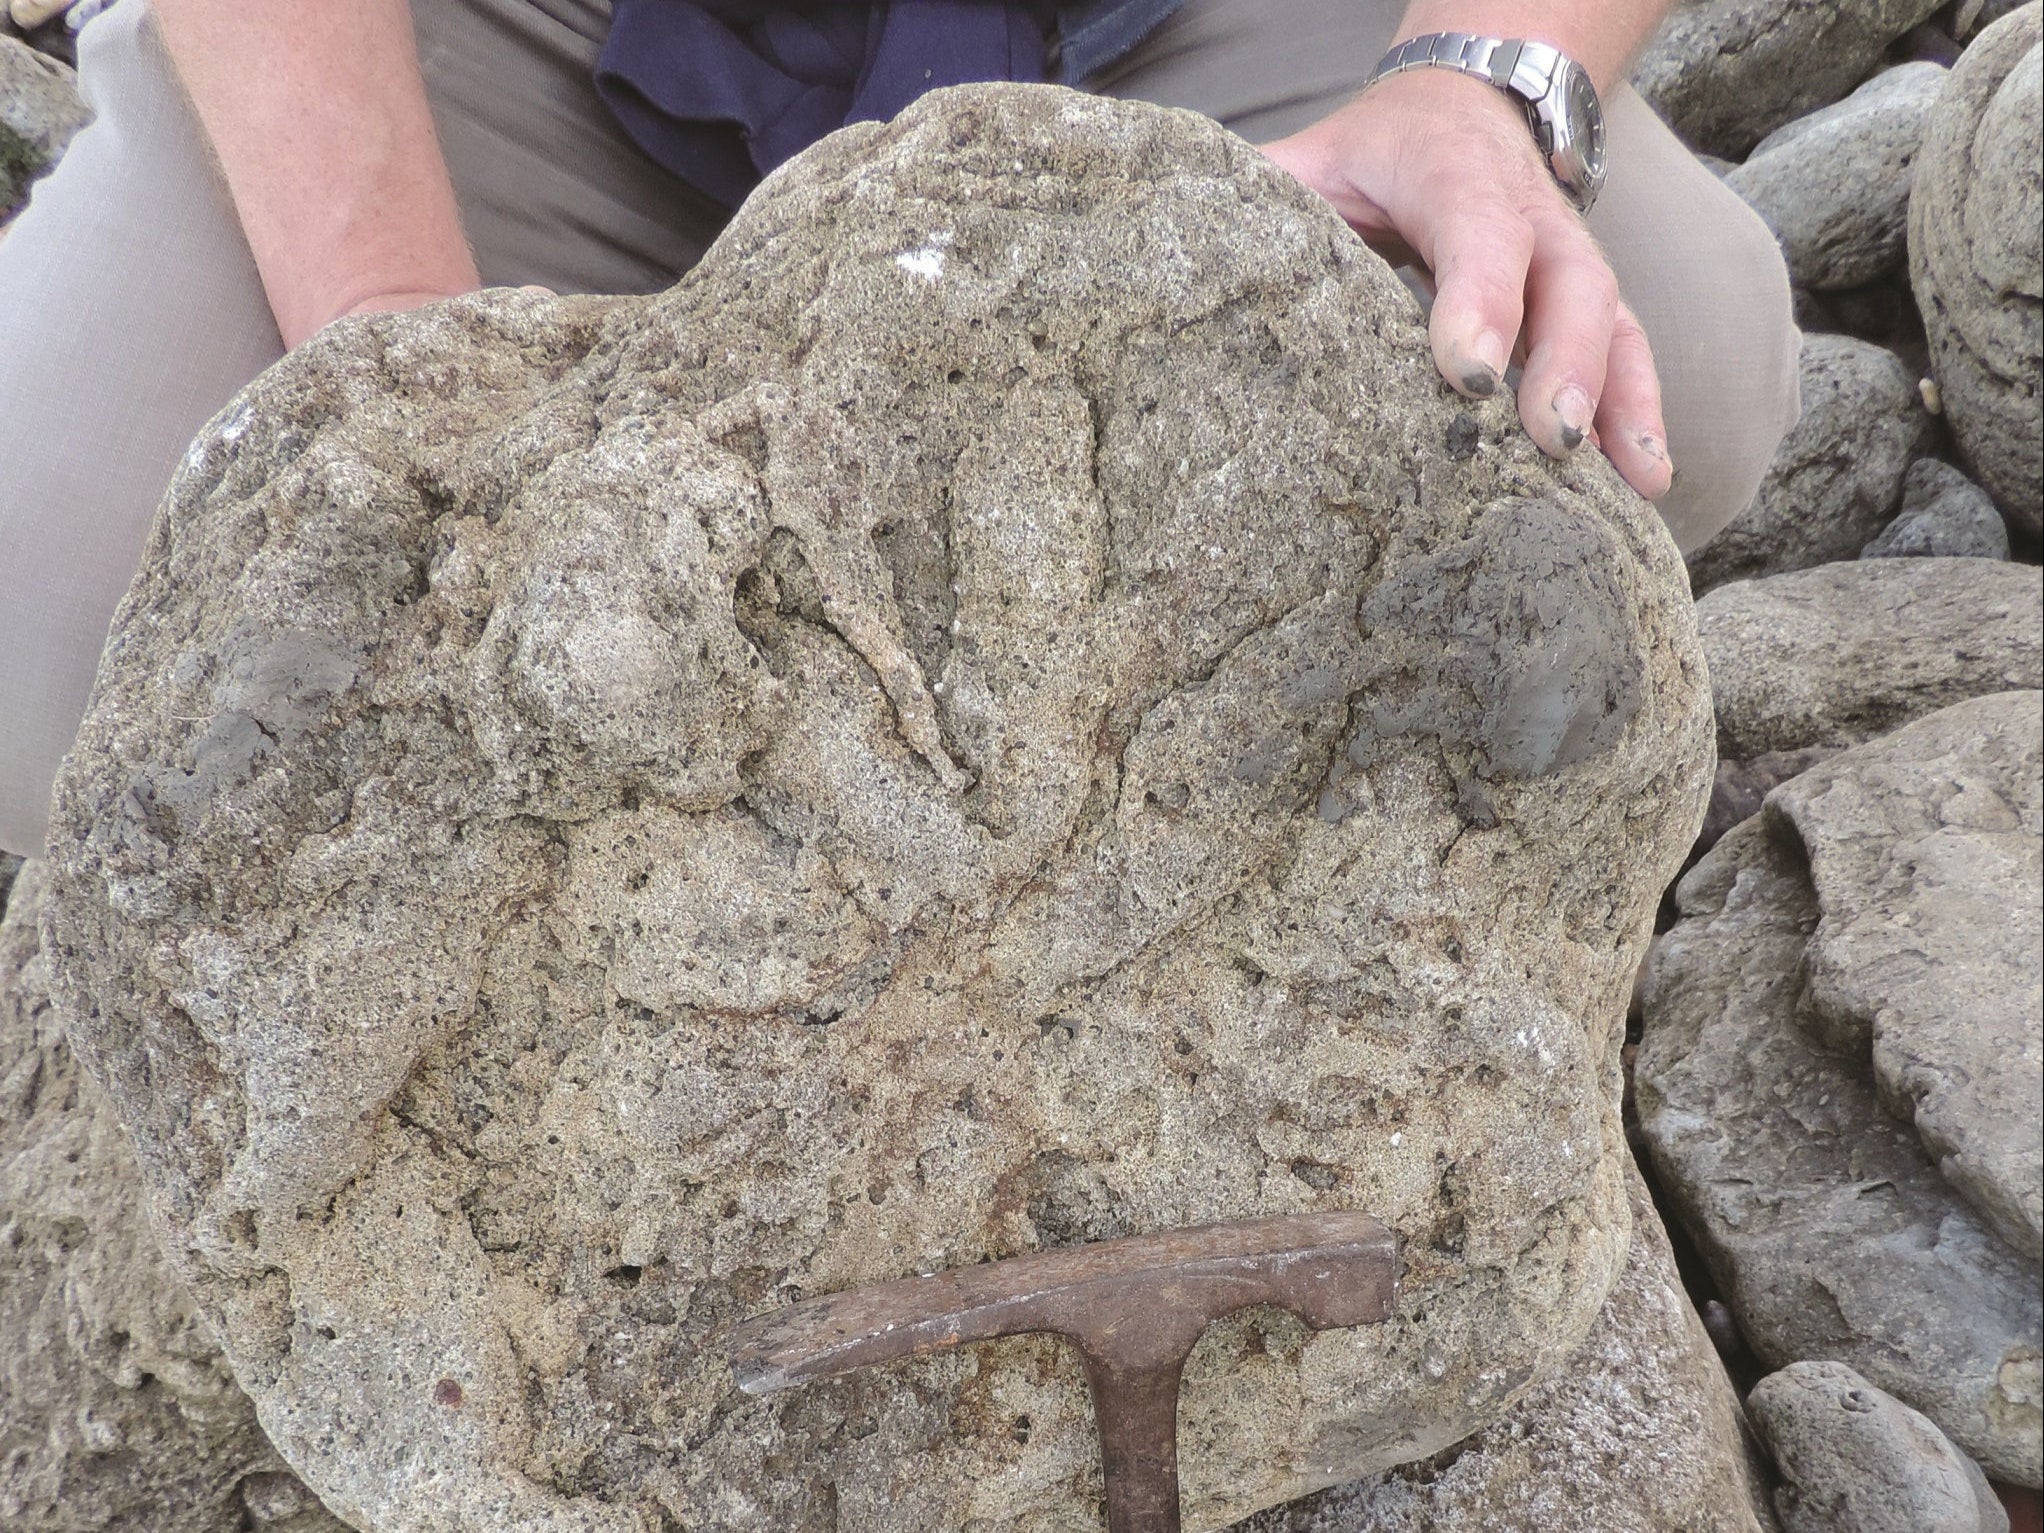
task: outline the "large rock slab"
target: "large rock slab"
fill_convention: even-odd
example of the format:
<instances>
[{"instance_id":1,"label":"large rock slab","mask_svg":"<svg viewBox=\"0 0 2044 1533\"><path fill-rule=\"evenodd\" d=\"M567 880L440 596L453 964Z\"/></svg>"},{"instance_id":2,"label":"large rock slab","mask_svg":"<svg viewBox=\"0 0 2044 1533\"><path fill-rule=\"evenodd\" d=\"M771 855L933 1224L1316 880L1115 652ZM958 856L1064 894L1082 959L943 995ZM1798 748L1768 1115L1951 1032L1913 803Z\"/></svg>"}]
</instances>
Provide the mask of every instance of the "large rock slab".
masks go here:
<instances>
[{"instance_id":1,"label":"large rock slab","mask_svg":"<svg viewBox=\"0 0 2044 1533\"><path fill-rule=\"evenodd\" d=\"M1901 270L1906 262L1907 216L1914 161L1930 110L1945 82L1946 70L1933 63L1916 61L1878 74L1845 100L1794 121L1764 138L1745 163L1726 174L1725 181L1763 217L1779 239L1794 284L1817 290L1857 288Z\"/></svg>"},{"instance_id":2,"label":"large rock slab","mask_svg":"<svg viewBox=\"0 0 2044 1533\"><path fill-rule=\"evenodd\" d=\"M1769 132L1841 99L1871 75L1890 43L1936 12L1939 0L1839 0L1815 6L1802 0L1679 0L1635 67L1631 80L1644 97L1693 149L1733 160L1743 159Z\"/></svg>"},{"instance_id":3,"label":"large rock slab","mask_svg":"<svg viewBox=\"0 0 2044 1533\"><path fill-rule=\"evenodd\" d=\"M1896 355L1879 346L1846 336L1811 333L1804 338L1800 373L1802 416L1782 442L1751 504L1689 558L1692 580L1699 593L1725 582L1854 559L1897 513L1908 468L1933 440L1933 420L1924 408L1914 379Z\"/></svg>"},{"instance_id":4,"label":"large rock slab","mask_svg":"<svg viewBox=\"0 0 2044 1533\"><path fill-rule=\"evenodd\" d=\"M151 1231L135 1157L110 1105L73 1059L49 1000L37 929L45 887L40 868L30 864L0 925L0 1337L0 1523L13 1533L338 1533L342 1528L285 1469Z\"/></svg>"},{"instance_id":5,"label":"large rock slab","mask_svg":"<svg viewBox=\"0 0 2044 1533\"><path fill-rule=\"evenodd\" d=\"M0 224L4 224L26 200L30 185L56 163L74 135L90 118L70 69L14 38L0 35Z\"/></svg>"},{"instance_id":6,"label":"large rock slab","mask_svg":"<svg viewBox=\"0 0 2044 1533\"><path fill-rule=\"evenodd\" d=\"M1636 1171L1628 1171L1635 1234L1631 1256L1595 1327L1562 1374L1528 1394L1506 1417L1448 1453L1251 1518L1233 1533L1664 1533L1760 1533L1773 1527L1761 1474L1747 1446L1740 1403L1683 1288L1666 1232Z\"/></svg>"},{"instance_id":7,"label":"large rock slab","mask_svg":"<svg viewBox=\"0 0 2044 1533\"><path fill-rule=\"evenodd\" d=\"M2044 704L2036 691L2016 691L1960 703L1815 768L1777 789L1769 802L1795 826L1808 855L1822 919L1806 957L1805 1011L1840 1053L1871 1056L1876 1080L1890 1109L1914 1124L1945 1175L2016 1249L2044 1261L2044 974Z\"/></svg>"},{"instance_id":8,"label":"large rock slab","mask_svg":"<svg viewBox=\"0 0 2044 1533\"><path fill-rule=\"evenodd\" d=\"M1927 1418L1871 1384L1844 1364L1804 1361L1760 1380L1748 1398L1755 1424L1783 1479L1775 1497L1787 1533L2008 1533L2010 1520L1980 1469Z\"/></svg>"},{"instance_id":9,"label":"large rock slab","mask_svg":"<svg viewBox=\"0 0 2044 1533\"><path fill-rule=\"evenodd\" d=\"M2035 538L2044 527L2044 231L2044 6L2033 2L1992 25L1965 51L1934 111L1920 152L1909 220L1910 269L1947 418L1962 451L2013 527Z\"/></svg>"},{"instance_id":10,"label":"large rock slab","mask_svg":"<svg viewBox=\"0 0 2044 1533\"><path fill-rule=\"evenodd\" d=\"M2036 567L1975 558L1894 559L1839 563L1715 588L1697 601L1697 618L1711 672L1720 758L1743 762L1767 753L1860 744L1959 701L2008 690L2044 686L2044 574Z\"/></svg>"},{"instance_id":11,"label":"large rock slab","mask_svg":"<svg viewBox=\"0 0 2044 1533\"><path fill-rule=\"evenodd\" d=\"M1656 943L1644 996L1645 1030L1634 1072L1641 1132L1673 1209L1695 1242L1754 1352L1772 1368L1809 1360L1842 1361L1925 1415L1997 1479L2035 1486L2044 1434L2044 1308L2037 1265L2003 1240L1940 1173L1915 1132L1885 1111L1865 1061L1832 1054L1797 1018L1801 966L1820 917L1802 849L1787 821L1766 812L1731 830L1678 885L1679 920Z\"/></svg>"},{"instance_id":12,"label":"large rock slab","mask_svg":"<svg viewBox=\"0 0 2044 1533\"><path fill-rule=\"evenodd\" d=\"M558 301L507 293L335 328L256 383L194 446L121 614L55 816L54 973L81 1050L127 1118L189 1277L281 1449L339 1512L369 1529L1065 1529L1097 1515L1096 1444L1077 1362L1049 1339L1016 1340L759 1400L735 1393L719 1333L796 1296L1133 1231L1310 1208L1367 1208L1398 1232L1406 1277L1390 1323L1323 1336L1253 1313L1218 1326L1191 1361L1183 1411L1190 1527L1205 1528L1457 1442L1566 1362L1596 1318L1627 1249L1618 1030L1655 901L1701 818L1712 728L1682 567L1658 519L1597 460L1550 466L1498 399L1473 415L1437 381L1410 295L1320 201L1207 120L1045 88L978 87L834 137L772 179L694 274L659 299Z\"/></svg>"}]
</instances>

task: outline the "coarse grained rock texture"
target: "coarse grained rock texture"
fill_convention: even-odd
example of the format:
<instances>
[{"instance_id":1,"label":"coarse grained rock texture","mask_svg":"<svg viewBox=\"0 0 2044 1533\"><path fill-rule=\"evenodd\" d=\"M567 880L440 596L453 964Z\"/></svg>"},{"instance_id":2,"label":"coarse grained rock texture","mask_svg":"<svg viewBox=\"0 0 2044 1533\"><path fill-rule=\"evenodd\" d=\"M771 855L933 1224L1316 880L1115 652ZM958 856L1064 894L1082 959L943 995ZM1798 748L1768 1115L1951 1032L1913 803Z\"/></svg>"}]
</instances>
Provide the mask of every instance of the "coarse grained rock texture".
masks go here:
<instances>
[{"instance_id":1,"label":"coarse grained rock texture","mask_svg":"<svg viewBox=\"0 0 2044 1533\"><path fill-rule=\"evenodd\" d=\"M1896 519L1862 550L1861 558L1918 557L1978 557L2007 560L2012 552L2006 525L1988 493L1949 463L1925 457L1912 464L1904 479L1902 508Z\"/></svg>"},{"instance_id":2,"label":"coarse grained rock texture","mask_svg":"<svg viewBox=\"0 0 2044 1533\"><path fill-rule=\"evenodd\" d=\"M1692 580L1698 593L1729 581L1853 559L1899 510L1907 469L1932 441L1933 421L1924 408L1914 379L1895 354L1872 343L1841 335L1813 334L1804 337L1800 373L1802 416L1784 438L1752 503L1689 558Z\"/></svg>"},{"instance_id":3,"label":"coarse grained rock texture","mask_svg":"<svg viewBox=\"0 0 2044 1533\"><path fill-rule=\"evenodd\" d=\"M1635 1233L1631 1256L1597 1323L1566 1369L1523 1399L1505 1418L1442 1455L1251 1518L1232 1533L1666 1533L1760 1533L1774 1528L1761 1472L1748 1445L1739 1400L1682 1285L1667 1235L1636 1170L1627 1170Z\"/></svg>"},{"instance_id":4,"label":"coarse grained rock texture","mask_svg":"<svg viewBox=\"0 0 2044 1533\"><path fill-rule=\"evenodd\" d=\"M1398 1232L1406 1274L1392 1321L1324 1336L1257 1313L1217 1326L1190 1362L1182 1414L1189 1527L1201 1528L1449 1446L1567 1361L1595 1319L1627 1250L1617 1031L1656 898L1700 820L1710 767L1710 712L1680 562L1656 516L1598 461L1547 464L1496 399L1473 418L1436 379L1411 297L1326 206L1206 119L1039 86L937 92L894 121L837 134L771 179L696 271L659 299L562 301L505 293L333 329L260 380L203 435L167 498L56 802L53 971L75 1040L127 1118L184 1268L284 1455L344 1518L380 1529L1065 1529L1097 1515L1096 1448L1078 1365L1054 1340L1022 1338L754 1401L734 1393L720 1330L800 1295L1122 1233L1289 1210L1367 1208Z\"/></svg>"},{"instance_id":5,"label":"coarse grained rock texture","mask_svg":"<svg viewBox=\"0 0 2044 1533\"><path fill-rule=\"evenodd\" d=\"M1841 99L1871 74L1889 44L1938 10L1938 0L1740 0L1679 0L1634 68L1631 82L1692 149L1741 161L1769 132Z\"/></svg>"},{"instance_id":6,"label":"coarse grained rock texture","mask_svg":"<svg viewBox=\"0 0 2044 1533\"><path fill-rule=\"evenodd\" d=\"M1757 1429L1784 1481L1774 1495L1787 1533L2008 1533L2009 1519L1980 1469L1925 1417L1838 1362L1800 1362L1769 1376L1754 1387L1748 1402Z\"/></svg>"},{"instance_id":7,"label":"coarse grained rock texture","mask_svg":"<svg viewBox=\"0 0 2044 1533\"><path fill-rule=\"evenodd\" d=\"M1947 417L1961 451L2014 528L2035 538L2044 527L2044 231L2044 4L2032 3L1993 24L1965 51L1931 117L1919 155L1909 221L1910 271Z\"/></svg>"},{"instance_id":8,"label":"coarse grained rock texture","mask_svg":"<svg viewBox=\"0 0 2044 1533\"><path fill-rule=\"evenodd\" d=\"M1679 920L1656 941L1644 996L1645 1030L1633 1075L1641 1132L1665 1192L1757 1356L1773 1368L1811 1359L1844 1362L1930 1418L1997 1479L2035 1486L2044 1437L2044 1309L2037 1265L2001 1239L1942 1176L1915 1132L1881 1106L1867 1061L1834 1055L1798 1018L1801 964L1820 917L1802 849L1789 823L1769 810L1732 829L1678 885Z\"/></svg>"},{"instance_id":9,"label":"coarse grained rock texture","mask_svg":"<svg viewBox=\"0 0 2044 1533\"><path fill-rule=\"evenodd\" d=\"M1697 619L1711 673L1719 756L1743 762L1765 753L1860 744L1959 701L2003 691L2044 687L2044 574L2035 566L1962 558L1899 558L1838 563L1717 587L1697 601Z\"/></svg>"},{"instance_id":10,"label":"coarse grained rock texture","mask_svg":"<svg viewBox=\"0 0 2044 1533\"><path fill-rule=\"evenodd\" d=\"M49 1000L37 929L44 887L41 867L30 864L0 925L0 1338L0 1526L17 1533L337 1533L342 1529L285 1469L149 1228L135 1157L110 1106L73 1059Z\"/></svg>"},{"instance_id":11,"label":"coarse grained rock texture","mask_svg":"<svg viewBox=\"0 0 2044 1533\"><path fill-rule=\"evenodd\" d=\"M1802 774L1772 794L1770 805L1793 824L1808 855L1821 921L1805 957L1804 1013L1841 1054L1871 1057L1876 1081L1890 1109L1914 1124L1945 1175L2015 1249L2044 1262L2044 985L2044 693L2016 690L1959 703Z\"/></svg>"},{"instance_id":12,"label":"coarse grained rock texture","mask_svg":"<svg viewBox=\"0 0 2044 1533\"><path fill-rule=\"evenodd\" d=\"M4 223L26 199L31 183L54 165L72 138L91 116L78 92L72 70L17 40L0 34L0 223Z\"/></svg>"},{"instance_id":13,"label":"coarse grained rock texture","mask_svg":"<svg viewBox=\"0 0 2044 1533\"><path fill-rule=\"evenodd\" d=\"M1789 124L1764 138L1747 161L1724 178L1764 219L1780 240L1793 282L1799 287L1826 290L1855 288L1900 271L1906 265L1906 229L1913 163L1931 107L1945 82L1946 70L1931 62L1907 63L1879 74L1845 99Z\"/></svg>"}]
</instances>

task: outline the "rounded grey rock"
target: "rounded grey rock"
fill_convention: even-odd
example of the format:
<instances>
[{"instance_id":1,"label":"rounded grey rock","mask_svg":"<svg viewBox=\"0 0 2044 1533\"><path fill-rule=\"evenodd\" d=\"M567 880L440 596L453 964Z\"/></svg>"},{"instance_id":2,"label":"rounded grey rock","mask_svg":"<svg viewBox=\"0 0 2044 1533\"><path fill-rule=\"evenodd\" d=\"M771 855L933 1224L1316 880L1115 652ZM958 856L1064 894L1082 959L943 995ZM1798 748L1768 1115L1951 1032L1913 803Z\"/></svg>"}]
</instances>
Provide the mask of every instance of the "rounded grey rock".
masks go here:
<instances>
[{"instance_id":1,"label":"rounded grey rock","mask_svg":"<svg viewBox=\"0 0 2044 1533\"><path fill-rule=\"evenodd\" d=\"M1918 557L1967 557L2007 560L2011 553L2006 525L1988 493L1954 467L1937 459L1924 458L1913 464L1905 478L1902 510L1888 527L1862 550L1861 558Z\"/></svg>"},{"instance_id":2,"label":"rounded grey rock","mask_svg":"<svg viewBox=\"0 0 2044 1533\"><path fill-rule=\"evenodd\" d=\"M13 38L0 35L0 224L12 216L26 199L31 183L53 167L77 131L90 119L70 68Z\"/></svg>"},{"instance_id":3,"label":"rounded grey rock","mask_svg":"<svg viewBox=\"0 0 2044 1533\"><path fill-rule=\"evenodd\" d=\"M1913 164L1931 107L1945 82L1946 71L1932 62L1907 63L1879 74L1844 101L1792 122L1762 140L1747 161L1724 178L1778 235L1795 286L1819 291L1855 288L1902 270L1906 263L1907 216Z\"/></svg>"},{"instance_id":4,"label":"rounded grey rock","mask_svg":"<svg viewBox=\"0 0 2044 1533\"><path fill-rule=\"evenodd\" d=\"M1801 0L1679 0L1635 66L1631 82L1691 148L1738 161L1769 133L1847 96L1873 73L1890 44L1937 11L1940 0L1831 0L1823 5Z\"/></svg>"},{"instance_id":5,"label":"rounded grey rock","mask_svg":"<svg viewBox=\"0 0 2044 1533\"><path fill-rule=\"evenodd\" d=\"M1774 1500L1786 1533L2008 1533L2009 1518L1981 1470L1928 1419L1842 1363L1798 1362L1758 1382L1747 1400L1754 1424L1783 1478Z\"/></svg>"},{"instance_id":6,"label":"rounded grey rock","mask_svg":"<svg viewBox=\"0 0 2044 1533\"><path fill-rule=\"evenodd\" d=\"M1866 341L1838 335L1812 334L1804 336L1800 375L1802 414L1782 443L1750 506L1689 557L1691 579L1699 594L1725 582L1854 559L1899 511L1907 468L1931 442L1934 428L1913 376L1894 353Z\"/></svg>"},{"instance_id":7,"label":"rounded grey rock","mask_svg":"<svg viewBox=\"0 0 2044 1533\"><path fill-rule=\"evenodd\" d=\"M2044 5L2034 0L1983 31L1962 56L1931 118L1917 162L1909 223L1910 270L1947 419L1964 458L2012 527L2034 539L2044 530L2044 231L2044 34Z\"/></svg>"}]
</instances>

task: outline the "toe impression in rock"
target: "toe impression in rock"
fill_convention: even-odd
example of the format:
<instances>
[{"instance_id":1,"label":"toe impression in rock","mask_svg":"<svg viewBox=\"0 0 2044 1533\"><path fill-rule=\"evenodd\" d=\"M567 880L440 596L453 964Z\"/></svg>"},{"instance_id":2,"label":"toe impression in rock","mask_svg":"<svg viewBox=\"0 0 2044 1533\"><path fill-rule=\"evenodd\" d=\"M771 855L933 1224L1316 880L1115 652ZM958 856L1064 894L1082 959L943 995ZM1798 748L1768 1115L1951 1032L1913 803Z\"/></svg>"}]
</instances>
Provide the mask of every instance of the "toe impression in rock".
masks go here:
<instances>
[{"instance_id":1,"label":"toe impression in rock","mask_svg":"<svg viewBox=\"0 0 2044 1533\"><path fill-rule=\"evenodd\" d=\"M1191 1350L1214 1322L1248 1307L1276 1305L1318 1331L1382 1322L1393 1312L1399 1267L1395 1239L1376 1219L1355 1212L1242 1221L1097 1243L824 1296L754 1320L734 1332L728 1344L740 1386L753 1395L970 1343L1044 1331L1071 1339L1084 1359L1100 1439L1109 1533L1179 1533L1180 1515L1176 1436L1180 1379Z\"/></svg>"}]
</instances>

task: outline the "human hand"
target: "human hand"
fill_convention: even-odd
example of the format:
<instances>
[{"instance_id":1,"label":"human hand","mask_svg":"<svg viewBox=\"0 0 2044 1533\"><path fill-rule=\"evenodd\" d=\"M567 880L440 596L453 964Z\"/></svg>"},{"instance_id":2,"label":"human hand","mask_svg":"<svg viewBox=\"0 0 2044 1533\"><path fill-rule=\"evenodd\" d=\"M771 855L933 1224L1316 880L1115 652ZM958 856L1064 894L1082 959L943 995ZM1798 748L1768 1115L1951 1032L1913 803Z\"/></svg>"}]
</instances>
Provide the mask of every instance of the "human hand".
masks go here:
<instances>
[{"instance_id":1,"label":"human hand","mask_svg":"<svg viewBox=\"0 0 2044 1533\"><path fill-rule=\"evenodd\" d=\"M1604 255L1542 161L1522 110L1493 86L1446 70L1424 69L1383 79L1346 106L1297 134L1264 146L1265 155L1329 201L1370 245L1394 260L1415 257L1432 272L1437 290L1429 328L1435 361L1451 385L1473 398L1496 392L1523 328L1525 364L1518 395L1520 415L1533 441L1550 456L1564 457L1586 440L1601 448L1627 482L1650 500L1666 495L1672 481L1657 375L1645 333L1624 303Z\"/></svg>"}]
</instances>

